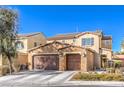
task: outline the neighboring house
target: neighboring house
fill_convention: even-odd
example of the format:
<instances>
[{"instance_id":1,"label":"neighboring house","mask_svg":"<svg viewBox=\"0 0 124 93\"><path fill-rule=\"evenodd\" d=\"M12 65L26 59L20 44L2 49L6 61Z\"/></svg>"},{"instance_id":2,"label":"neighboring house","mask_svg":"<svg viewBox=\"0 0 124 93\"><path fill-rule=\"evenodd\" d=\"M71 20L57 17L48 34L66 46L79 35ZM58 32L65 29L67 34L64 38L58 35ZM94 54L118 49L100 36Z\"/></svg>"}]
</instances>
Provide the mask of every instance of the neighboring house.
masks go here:
<instances>
[{"instance_id":1,"label":"neighboring house","mask_svg":"<svg viewBox=\"0 0 124 93\"><path fill-rule=\"evenodd\" d=\"M123 71L124 71L124 54L114 54L113 57L113 61L117 61L121 62L120 70Z\"/></svg>"},{"instance_id":2,"label":"neighboring house","mask_svg":"<svg viewBox=\"0 0 124 93\"><path fill-rule=\"evenodd\" d=\"M95 55L94 51L88 48L85 48L73 45L62 43L55 41L48 43L47 44L36 47L29 50L28 57L29 61L28 59L29 68L30 70L34 69L51 70L59 70L63 71L68 70L77 70L86 71L90 71L94 70L94 53Z\"/></svg>"},{"instance_id":3,"label":"neighboring house","mask_svg":"<svg viewBox=\"0 0 124 93\"><path fill-rule=\"evenodd\" d=\"M111 36L107 36L102 33L103 32L97 31L95 32L83 32L77 33L67 34L63 34L54 36L47 39L48 41L46 42L51 42L56 41L69 44L79 46L83 48L89 48L93 50L94 52L95 50L95 54L94 67L97 68L102 68L102 64L107 61L112 59L112 38Z\"/></svg>"},{"instance_id":4,"label":"neighboring house","mask_svg":"<svg viewBox=\"0 0 124 93\"><path fill-rule=\"evenodd\" d=\"M46 44L46 36L45 38L44 34L39 32L39 33L25 34L18 34L16 43L17 45L16 44L17 50L18 52L23 53L27 53L28 50L34 47L38 47L37 46Z\"/></svg>"},{"instance_id":5,"label":"neighboring house","mask_svg":"<svg viewBox=\"0 0 124 93\"><path fill-rule=\"evenodd\" d=\"M18 55L16 59L13 60L17 62L16 63L20 64L21 66L22 64L25 65L28 63L28 50L35 47L46 44L46 38L43 33L38 32L40 33L25 34L19 34L17 35L17 39L15 43L16 43L16 47L17 49ZM0 71L0 72L4 72L3 71L6 66L7 69L8 66L7 59L2 57L2 55L0 55L0 69L3 69L1 70Z\"/></svg>"},{"instance_id":6,"label":"neighboring house","mask_svg":"<svg viewBox=\"0 0 124 93\"><path fill-rule=\"evenodd\" d=\"M113 56L113 60L120 60L121 64L121 67L124 67L124 54L114 54Z\"/></svg>"},{"instance_id":7,"label":"neighboring house","mask_svg":"<svg viewBox=\"0 0 124 93\"><path fill-rule=\"evenodd\" d=\"M18 53L18 57L17 61L21 64L27 64L28 60L28 50L35 47L46 44L46 38L43 33L39 32L38 33L26 34L18 34L16 42L16 45Z\"/></svg>"}]
</instances>

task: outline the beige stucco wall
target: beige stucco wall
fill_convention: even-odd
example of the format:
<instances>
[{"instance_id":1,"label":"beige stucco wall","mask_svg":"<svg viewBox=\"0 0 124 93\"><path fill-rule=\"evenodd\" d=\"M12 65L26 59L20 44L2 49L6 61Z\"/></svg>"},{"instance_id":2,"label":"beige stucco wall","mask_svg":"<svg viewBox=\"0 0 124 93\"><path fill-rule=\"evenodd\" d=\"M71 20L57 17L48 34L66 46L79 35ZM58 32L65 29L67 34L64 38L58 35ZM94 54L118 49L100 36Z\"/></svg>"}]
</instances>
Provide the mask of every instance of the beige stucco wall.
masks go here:
<instances>
[{"instance_id":1,"label":"beige stucco wall","mask_svg":"<svg viewBox=\"0 0 124 93\"><path fill-rule=\"evenodd\" d=\"M28 54L26 53L18 53L18 55L16 61L17 63L21 65L22 64L26 65L28 62Z\"/></svg>"},{"instance_id":2,"label":"beige stucco wall","mask_svg":"<svg viewBox=\"0 0 124 93\"><path fill-rule=\"evenodd\" d=\"M93 71L95 69L94 58L94 53L89 51L87 51L87 71Z\"/></svg>"},{"instance_id":3,"label":"beige stucco wall","mask_svg":"<svg viewBox=\"0 0 124 93\"><path fill-rule=\"evenodd\" d=\"M65 55L63 56L64 55L59 55L59 69L60 71L64 71L66 68L66 64L65 66L66 62L66 56Z\"/></svg>"},{"instance_id":4,"label":"beige stucco wall","mask_svg":"<svg viewBox=\"0 0 124 93\"><path fill-rule=\"evenodd\" d=\"M81 71L82 71L86 72L87 70L87 56L85 56L86 50L83 50L81 54Z\"/></svg>"},{"instance_id":5,"label":"beige stucco wall","mask_svg":"<svg viewBox=\"0 0 124 93\"><path fill-rule=\"evenodd\" d=\"M45 36L42 35L42 34L38 34L30 37L28 37L28 39L27 43L28 41L27 48L30 49L34 47L34 43L37 42L38 42L38 45L42 45L46 44L46 40Z\"/></svg>"},{"instance_id":6,"label":"beige stucco wall","mask_svg":"<svg viewBox=\"0 0 124 93\"><path fill-rule=\"evenodd\" d=\"M33 58L32 60L33 54L31 51L29 54L28 52L28 69L31 70L32 70L32 64L33 66L32 62Z\"/></svg>"},{"instance_id":7,"label":"beige stucco wall","mask_svg":"<svg viewBox=\"0 0 124 93\"><path fill-rule=\"evenodd\" d=\"M107 56L108 60L112 60L112 51L109 49L102 49L102 54L105 54Z\"/></svg>"},{"instance_id":8,"label":"beige stucco wall","mask_svg":"<svg viewBox=\"0 0 124 93\"><path fill-rule=\"evenodd\" d=\"M89 33L85 34L79 37L77 44L77 45L84 47L84 46L82 46L82 38L94 38L94 45L90 46L85 46L87 48L89 48L95 51L95 64L96 68L100 68L100 63L101 61L100 56L100 52L99 48L101 47L101 37L97 36L99 35L91 34L90 33L88 34Z\"/></svg>"},{"instance_id":9,"label":"beige stucco wall","mask_svg":"<svg viewBox=\"0 0 124 93\"><path fill-rule=\"evenodd\" d=\"M100 40L98 35L90 34L85 34L83 35L78 38L77 45L82 46L82 38L94 38L94 45L90 46L86 46L84 47L91 48L93 50L95 50L98 54L99 52L100 44Z\"/></svg>"}]
</instances>

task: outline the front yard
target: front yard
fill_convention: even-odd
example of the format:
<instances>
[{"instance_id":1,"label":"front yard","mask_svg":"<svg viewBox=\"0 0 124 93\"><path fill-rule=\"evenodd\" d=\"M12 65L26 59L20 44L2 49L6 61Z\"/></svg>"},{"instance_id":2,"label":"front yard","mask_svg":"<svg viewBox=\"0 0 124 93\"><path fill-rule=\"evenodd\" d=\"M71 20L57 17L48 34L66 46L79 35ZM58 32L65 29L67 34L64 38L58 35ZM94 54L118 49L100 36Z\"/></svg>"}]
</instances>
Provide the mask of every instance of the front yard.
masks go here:
<instances>
[{"instance_id":1,"label":"front yard","mask_svg":"<svg viewBox=\"0 0 124 93\"><path fill-rule=\"evenodd\" d=\"M122 74L108 73L100 73L102 74L98 73L86 73L81 72L77 73L77 74L73 76L71 80L73 80L80 81L78 80L87 81L124 81L124 75Z\"/></svg>"}]
</instances>

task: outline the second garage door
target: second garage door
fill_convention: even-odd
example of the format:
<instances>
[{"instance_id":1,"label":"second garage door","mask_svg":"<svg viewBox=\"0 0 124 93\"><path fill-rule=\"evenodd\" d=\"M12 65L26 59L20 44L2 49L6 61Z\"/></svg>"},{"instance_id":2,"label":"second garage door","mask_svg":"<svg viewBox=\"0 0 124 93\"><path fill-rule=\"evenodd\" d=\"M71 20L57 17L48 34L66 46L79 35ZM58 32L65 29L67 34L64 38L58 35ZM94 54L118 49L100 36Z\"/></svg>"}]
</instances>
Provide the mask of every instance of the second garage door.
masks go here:
<instances>
[{"instance_id":1,"label":"second garage door","mask_svg":"<svg viewBox=\"0 0 124 93\"><path fill-rule=\"evenodd\" d=\"M40 55L34 56L33 65L34 70L35 69L39 69L50 70L58 70L59 68L59 56L54 54L50 55L46 54L48 55Z\"/></svg>"},{"instance_id":2,"label":"second garage door","mask_svg":"<svg viewBox=\"0 0 124 93\"><path fill-rule=\"evenodd\" d=\"M81 68L81 55L79 54L67 54L66 57L66 64L67 70L80 70Z\"/></svg>"}]
</instances>

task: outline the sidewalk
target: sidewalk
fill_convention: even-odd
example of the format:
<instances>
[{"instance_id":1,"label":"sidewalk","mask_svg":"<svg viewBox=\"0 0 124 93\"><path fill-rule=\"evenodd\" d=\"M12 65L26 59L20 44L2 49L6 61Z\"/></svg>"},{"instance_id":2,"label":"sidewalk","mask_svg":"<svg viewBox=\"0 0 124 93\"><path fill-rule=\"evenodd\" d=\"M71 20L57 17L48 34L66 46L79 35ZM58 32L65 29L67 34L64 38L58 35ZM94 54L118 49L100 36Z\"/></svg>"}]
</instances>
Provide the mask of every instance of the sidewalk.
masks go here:
<instances>
[{"instance_id":1,"label":"sidewalk","mask_svg":"<svg viewBox=\"0 0 124 93\"><path fill-rule=\"evenodd\" d=\"M68 81L64 82L61 86L69 86L72 87L70 86L74 87L72 86L77 87L124 87L124 82L114 81Z\"/></svg>"},{"instance_id":2,"label":"sidewalk","mask_svg":"<svg viewBox=\"0 0 124 93\"><path fill-rule=\"evenodd\" d=\"M36 86L43 87L124 87L124 82L120 82L116 81L118 82L114 81L67 81L69 82L65 82L61 83L63 82L59 83L56 83L52 84L54 83L44 84L36 85ZM35 86L34 84L33 85Z\"/></svg>"}]
</instances>

